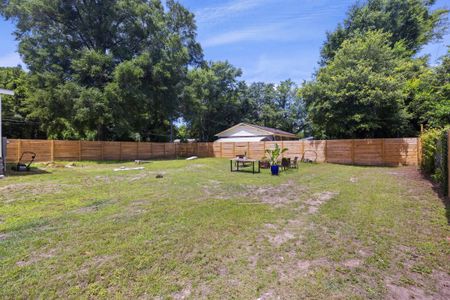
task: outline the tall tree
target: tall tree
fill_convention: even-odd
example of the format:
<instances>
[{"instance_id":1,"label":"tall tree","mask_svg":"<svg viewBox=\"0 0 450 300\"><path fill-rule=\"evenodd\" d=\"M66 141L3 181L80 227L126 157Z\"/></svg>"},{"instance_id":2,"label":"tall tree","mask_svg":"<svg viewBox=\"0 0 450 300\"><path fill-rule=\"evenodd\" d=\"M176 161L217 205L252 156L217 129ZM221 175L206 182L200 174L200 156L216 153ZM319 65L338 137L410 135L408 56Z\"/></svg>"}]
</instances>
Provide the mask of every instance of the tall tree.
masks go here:
<instances>
[{"instance_id":1,"label":"tall tree","mask_svg":"<svg viewBox=\"0 0 450 300\"><path fill-rule=\"evenodd\" d=\"M290 132L299 133L306 129L306 109L302 98L298 96L298 86L291 80L289 79L281 82L277 85L270 83L253 83L249 86L244 94L244 103L248 103L249 108L244 116L244 121L264 126L276 128Z\"/></svg>"},{"instance_id":2,"label":"tall tree","mask_svg":"<svg viewBox=\"0 0 450 300\"><path fill-rule=\"evenodd\" d=\"M435 4L436 0L366 0L351 7L343 24L339 24L335 31L327 33L327 38L321 50L322 64L323 65L330 61L334 56L345 40L365 33L371 30L381 30L385 32L391 33L389 40L391 46L400 41L403 41L405 48L413 54L420 50L423 45L432 40L441 37L446 26L446 16L449 10L443 9L439 9L432 11L431 7Z\"/></svg>"},{"instance_id":3,"label":"tall tree","mask_svg":"<svg viewBox=\"0 0 450 300\"><path fill-rule=\"evenodd\" d=\"M406 130L408 118L404 103L405 97L403 89L406 82L400 67L409 59L407 51L402 43L398 43L391 47L390 43L391 35L380 31L369 31L363 36L345 40L332 61L327 65L319 70L315 80L304 85L301 93L308 107L309 116L317 136L329 138L355 138L396 137L401 136Z\"/></svg>"},{"instance_id":4,"label":"tall tree","mask_svg":"<svg viewBox=\"0 0 450 300\"><path fill-rule=\"evenodd\" d=\"M406 87L410 97L407 110L411 113L413 125L417 127L422 124L428 127L436 128L443 127L450 124L450 49L447 54L441 59L441 63L435 67L423 69L420 75L410 80Z\"/></svg>"},{"instance_id":5,"label":"tall tree","mask_svg":"<svg viewBox=\"0 0 450 300\"><path fill-rule=\"evenodd\" d=\"M193 15L174 0L167 0L165 6L158 0L80 0L58 1L36 0L10 0L1 2L0 13L17 24L16 36L19 41L19 50L30 71L30 79L35 109L32 116L41 119L42 127L50 137L79 138L110 138L118 139L145 138L156 132L164 132L168 130L170 119L177 117L177 110L189 65L195 66L202 61L202 49L196 41L196 27Z\"/></svg>"},{"instance_id":6,"label":"tall tree","mask_svg":"<svg viewBox=\"0 0 450 300\"><path fill-rule=\"evenodd\" d=\"M11 138L35 138L42 137L43 133L38 130L39 123L35 120L28 118L29 112L34 108L30 106L30 93L28 81L28 74L19 66L17 67L0 67L0 88L12 90L15 92L15 96L2 96L2 100L3 134Z\"/></svg>"},{"instance_id":7,"label":"tall tree","mask_svg":"<svg viewBox=\"0 0 450 300\"><path fill-rule=\"evenodd\" d=\"M191 136L195 136L204 141L208 141L213 140L215 134L241 121L242 117L242 113L240 105L239 91L243 88L243 83L238 80L242 73L241 70L234 67L227 62L211 62L206 64L201 68L191 70L188 75L189 84L185 89L185 99L183 108L184 114Z\"/></svg>"}]
</instances>

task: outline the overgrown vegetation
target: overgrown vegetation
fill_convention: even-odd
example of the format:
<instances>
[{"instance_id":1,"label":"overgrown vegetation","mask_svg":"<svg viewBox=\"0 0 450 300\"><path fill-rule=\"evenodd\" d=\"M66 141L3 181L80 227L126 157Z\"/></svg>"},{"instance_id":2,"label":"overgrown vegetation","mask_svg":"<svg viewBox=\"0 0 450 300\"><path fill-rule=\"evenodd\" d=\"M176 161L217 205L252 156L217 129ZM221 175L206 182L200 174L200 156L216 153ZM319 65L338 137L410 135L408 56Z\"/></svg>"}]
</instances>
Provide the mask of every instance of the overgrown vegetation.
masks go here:
<instances>
[{"instance_id":1,"label":"overgrown vegetation","mask_svg":"<svg viewBox=\"0 0 450 300\"><path fill-rule=\"evenodd\" d=\"M145 170L112 172L115 167L126 166L133 167L133 163L77 162L66 167L67 162L42 165L29 176L14 174L0 181L0 298L75 298L108 299L114 298L211 299L248 299L267 298L272 299L389 298L422 298L449 299L448 283L450 271L448 241L449 229L444 206L428 182L423 180L415 168L387 168L346 166L327 164L301 164L299 169L286 171L274 178L267 169L258 175L247 173L229 173L229 161L218 159L201 159L193 161L157 161L142 165Z\"/></svg>"},{"instance_id":2,"label":"overgrown vegetation","mask_svg":"<svg viewBox=\"0 0 450 300\"><path fill-rule=\"evenodd\" d=\"M421 134L422 148L422 154L421 169L432 177L434 181L439 182L445 195L448 191L448 142L448 131L450 130L450 126L442 129L430 129Z\"/></svg>"},{"instance_id":3,"label":"overgrown vegetation","mask_svg":"<svg viewBox=\"0 0 450 300\"><path fill-rule=\"evenodd\" d=\"M428 57L418 57L417 53L429 41L440 38L446 28L447 9L430 10L435 1L405 0L367 0L354 5L349 11L343 24L339 24L335 31L328 34L321 53L322 59L320 68L312 81L305 84L302 89L302 95L307 105L315 136L326 138L353 138L396 137L416 135L421 124L431 127L441 127L450 123L449 66L450 52L441 60L441 65L434 67L428 67Z\"/></svg>"}]
</instances>

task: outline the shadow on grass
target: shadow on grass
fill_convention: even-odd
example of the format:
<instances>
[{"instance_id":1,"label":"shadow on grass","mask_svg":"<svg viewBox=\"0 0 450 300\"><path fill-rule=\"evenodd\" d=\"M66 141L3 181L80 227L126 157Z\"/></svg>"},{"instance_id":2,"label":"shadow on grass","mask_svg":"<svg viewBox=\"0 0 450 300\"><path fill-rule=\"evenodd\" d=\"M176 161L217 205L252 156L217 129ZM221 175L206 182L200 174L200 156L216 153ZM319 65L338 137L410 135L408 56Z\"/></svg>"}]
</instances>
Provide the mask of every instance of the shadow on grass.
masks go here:
<instances>
[{"instance_id":1,"label":"shadow on grass","mask_svg":"<svg viewBox=\"0 0 450 300\"><path fill-rule=\"evenodd\" d=\"M431 183L432 187L433 190L440 199L444 205L446 210L446 214L447 222L450 226L450 195L445 196L445 192L443 188L440 184L433 180L431 176L423 171L419 171L419 172L422 177L422 179L427 181Z\"/></svg>"},{"instance_id":2,"label":"shadow on grass","mask_svg":"<svg viewBox=\"0 0 450 300\"><path fill-rule=\"evenodd\" d=\"M47 171L39 168L33 167L31 167L29 171L24 171L18 172L11 169L12 167L12 165L7 167L6 176L9 177L29 176L36 175L49 174L51 173Z\"/></svg>"}]
</instances>

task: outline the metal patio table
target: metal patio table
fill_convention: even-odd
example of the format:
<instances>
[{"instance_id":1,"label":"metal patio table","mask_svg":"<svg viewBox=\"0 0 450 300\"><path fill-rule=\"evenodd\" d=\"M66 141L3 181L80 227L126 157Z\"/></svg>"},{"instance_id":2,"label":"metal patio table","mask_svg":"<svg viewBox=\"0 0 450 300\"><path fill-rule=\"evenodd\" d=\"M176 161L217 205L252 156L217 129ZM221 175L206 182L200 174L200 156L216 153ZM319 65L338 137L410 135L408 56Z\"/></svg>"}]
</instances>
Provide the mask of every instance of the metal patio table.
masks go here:
<instances>
[{"instance_id":1,"label":"metal patio table","mask_svg":"<svg viewBox=\"0 0 450 300\"><path fill-rule=\"evenodd\" d=\"M239 166L240 164L244 165L247 163L251 163L252 165L252 172L253 174L258 173L260 173L260 167L259 160L244 158L234 158L230 160L230 168L231 172L235 172L244 171L241 169L240 171ZM255 169L255 164L257 164L257 172ZM233 166L234 164L236 168L234 170Z\"/></svg>"}]
</instances>

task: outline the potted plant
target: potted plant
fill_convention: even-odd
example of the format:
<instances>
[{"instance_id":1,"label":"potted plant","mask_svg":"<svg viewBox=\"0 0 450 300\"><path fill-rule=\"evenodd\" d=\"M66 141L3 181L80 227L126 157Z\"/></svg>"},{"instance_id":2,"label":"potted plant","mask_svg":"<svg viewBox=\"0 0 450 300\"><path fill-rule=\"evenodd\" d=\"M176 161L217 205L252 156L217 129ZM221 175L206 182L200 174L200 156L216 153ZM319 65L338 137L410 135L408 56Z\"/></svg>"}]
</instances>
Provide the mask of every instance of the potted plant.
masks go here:
<instances>
[{"instance_id":1,"label":"potted plant","mask_svg":"<svg viewBox=\"0 0 450 300\"><path fill-rule=\"evenodd\" d=\"M272 175L278 175L279 173L278 159L281 154L289 150L286 148L281 149L278 145L279 144L275 144L275 148L273 150L267 149L266 152L268 155L269 160L271 167L271 171Z\"/></svg>"}]
</instances>

